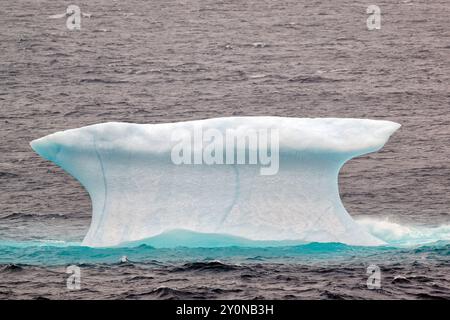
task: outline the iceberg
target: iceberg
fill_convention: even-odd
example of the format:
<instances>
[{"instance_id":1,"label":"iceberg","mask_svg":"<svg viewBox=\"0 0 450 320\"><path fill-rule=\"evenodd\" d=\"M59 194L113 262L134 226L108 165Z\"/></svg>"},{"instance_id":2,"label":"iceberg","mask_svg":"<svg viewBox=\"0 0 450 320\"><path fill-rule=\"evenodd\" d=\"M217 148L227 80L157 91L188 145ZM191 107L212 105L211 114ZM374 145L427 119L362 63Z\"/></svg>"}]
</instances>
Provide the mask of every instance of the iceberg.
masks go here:
<instances>
[{"instance_id":1,"label":"iceberg","mask_svg":"<svg viewBox=\"0 0 450 320\"><path fill-rule=\"evenodd\" d=\"M261 117L228 117L202 120L160 124L104 123L54 133L31 142L31 147L42 157L55 163L79 181L89 193L93 208L91 225L83 241L84 246L107 247L157 236L173 230L186 230L198 233L226 235L260 241L340 242L352 245L379 245L384 243L354 221L344 207L339 196L338 179L339 170L345 162L354 157L379 150L400 125L392 121L360 119ZM276 140L266 139L270 152L259 152L266 144L251 143L251 134L265 131L276 132ZM217 142L220 135L225 138L210 148L209 155L215 157L215 161L206 161L204 152L196 162L196 151L205 150L209 143ZM230 147L227 133L231 131L236 139L244 137L244 143L236 143ZM208 141L197 134L199 127L205 132L213 132ZM274 169L269 175L262 172L270 166ZM264 156L273 162L256 162ZM236 161L241 151L245 158ZM179 158L174 162L174 151ZM180 156L188 161L178 161ZM186 152L192 151L193 159Z\"/></svg>"}]
</instances>

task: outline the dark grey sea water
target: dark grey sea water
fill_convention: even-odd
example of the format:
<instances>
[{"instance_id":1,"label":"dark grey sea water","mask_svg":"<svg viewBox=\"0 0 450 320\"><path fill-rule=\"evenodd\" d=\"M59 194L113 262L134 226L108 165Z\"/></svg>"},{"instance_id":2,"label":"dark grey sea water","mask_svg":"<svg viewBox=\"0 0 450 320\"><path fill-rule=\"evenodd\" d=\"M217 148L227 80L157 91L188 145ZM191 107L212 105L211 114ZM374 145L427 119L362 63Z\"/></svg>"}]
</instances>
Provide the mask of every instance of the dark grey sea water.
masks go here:
<instances>
[{"instance_id":1,"label":"dark grey sea water","mask_svg":"<svg viewBox=\"0 0 450 320\"><path fill-rule=\"evenodd\" d=\"M36 155L28 145L31 140L60 130L109 121L155 123L226 116L267 115L301 117L348 117L392 120L401 123L402 127L381 151L349 162L340 174L341 196L348 211L357 218L368 217L418 229L449 225L450 189L450 4L445 0L420 1L270 1L266 0L178 1L80 1L0 1L0 299L31 298L156 298L248 298L403 299L450 298L450 239L441 236L432 244L403 248L370 249L331 245L308 245L277 251L273 249L155 249L147 246L106 251L67 245L81 241L89 225L91 208L88 195L77 182L59 168ZM81 31L68 31L64 19L48 19L49 15L62 13L71 2L93 16L81 20ZM76 263L82 267L82 290L67 291L65 267ZM377 4L382 10L381 30L367 31L366 8L371 4ZM379 264L383 277L381 290L368 290L366 268L371 263ZM127 255L132 262L119 264L121 255Z\"/></svg>"}]
</instances>

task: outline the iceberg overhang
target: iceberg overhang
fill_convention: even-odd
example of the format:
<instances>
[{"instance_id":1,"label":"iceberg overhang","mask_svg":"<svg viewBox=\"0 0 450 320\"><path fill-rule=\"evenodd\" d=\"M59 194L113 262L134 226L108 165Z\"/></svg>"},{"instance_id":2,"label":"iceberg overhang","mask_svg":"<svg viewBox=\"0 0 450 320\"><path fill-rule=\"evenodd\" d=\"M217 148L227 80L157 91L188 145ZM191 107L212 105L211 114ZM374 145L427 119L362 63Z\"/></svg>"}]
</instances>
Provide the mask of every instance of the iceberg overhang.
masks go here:
<instances>
[{"instance_id":1,"label":"iceberg overhang","mask_svg":"<svg viewBox=\"0 0 450 320\"><path fill-rule=\"evenodd\" d=\"M401 125L390 121L364 119L257 117L230 117L172 123L154 124L106 123L58 132L31 142L31 146L38 154L60 166L78 180L87 189L92 201L93 211L91 225L82 244L97 247L111 246L152 237L171 230L183 229L203 233L227 234L254 240L296 240L308 242L339 242L355 245L380 245L382 241L368 233L353 220L341 203L338 186L338 173L344 163L354 157L379 150ZM269 175L261 174L261 166L245 163L222 162L191 164L173 162L173 151L177 144L174 140L174 132L195 136L199 127L226 136L227 130L233 130L238 137L263 130L277 131L277 171ZM237 154L239 147L250 154L252 148L260 149L261 145L249 143L234 147Z\"/></svg>"}]
</instances>

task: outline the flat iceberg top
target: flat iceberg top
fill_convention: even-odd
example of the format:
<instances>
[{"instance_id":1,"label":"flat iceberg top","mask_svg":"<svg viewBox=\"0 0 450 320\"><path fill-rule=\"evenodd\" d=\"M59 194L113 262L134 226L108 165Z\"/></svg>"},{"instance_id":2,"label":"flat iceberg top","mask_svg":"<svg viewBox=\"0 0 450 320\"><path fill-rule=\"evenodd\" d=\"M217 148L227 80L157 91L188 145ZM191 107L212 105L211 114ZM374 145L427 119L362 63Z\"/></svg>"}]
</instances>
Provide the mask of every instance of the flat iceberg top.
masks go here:
<instances>
[{"instance_id":1,"label":"flat iceberg top","mask_svg":"<svg viewBox=\"0 0 450 320\"><path fill-rule=\"evenodd\" d=\"M357 119L322 119L267 117L232 117L162 124L105 123L55 133L31 142L32 148L43 157L54 162L75 177L88 190L93 206L92 223L82 244L101 247L117 245L126 242L137 241L180 229L207 234L217 234L262 241L338 242L355 245L378 245L384 243L366 231L353 220L341 203L338 186L338 173L344 163L353 157L380 149L400 124L388 121ZM195 149L199 128L202 130L200 158L184 156ZM243 136L248 142L228 149L224 142L243 140ZM270 150L265 152L264 133L271 130ZM208 132L215 134L214 146L203 144ZM253 132L259 132L258 143L250 143ZM180 139L189 141L176 152ZM258 166L253 160L261 160Z\"/></svg>"},{"instance_id":2,"label":"flat iceberg top","mask_svg":"<svg viewBox=\"0 0 450 320\"><path fill-rule=\"evenodd\" d=\"M380 149L394 132L399 128L400 124L394 122L381 120L334 118L296 118L263 116L265 117L229 117L160 124L140 124L113 122L98 124L76 129L61 131L33 141L30 145L38 152L38 145L52 143L57 151L57 144L75 148L82 148L91 144L93 137L99 142L98 146L107 148L113 146L116 151L141 151L162 153L170 151L173 146L172 135L175 130L190 132L197 127L201 127L205 130L212 128L218 130L223 133L227 130L233 130L239 136L247 136L249 131L275 129L279 131L280 150L288 149L348 153L352 155L362 154ZM39 153L44 157L51 160L52 155Z\"/></svg>"}]
</instances>

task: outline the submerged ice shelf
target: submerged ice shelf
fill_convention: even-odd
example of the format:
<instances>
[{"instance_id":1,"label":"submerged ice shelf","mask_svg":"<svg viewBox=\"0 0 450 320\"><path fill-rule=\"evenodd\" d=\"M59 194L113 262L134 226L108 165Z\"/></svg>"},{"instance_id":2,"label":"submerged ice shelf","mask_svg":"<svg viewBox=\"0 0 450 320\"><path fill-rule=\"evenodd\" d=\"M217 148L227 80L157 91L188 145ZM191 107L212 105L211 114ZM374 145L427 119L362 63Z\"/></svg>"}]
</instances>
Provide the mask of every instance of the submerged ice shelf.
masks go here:
<instances>
[{"instance_id":1,"label":"submerged ice shelf","mask_svg":"<svg viewBox=\"0 0 450 320\"><path fill-rule=\"evenodd\" d=\"M158 124L105 123L55 133L33 141L30 146L41 156L55 163L75 177L88 190L93 206L92 223L82 244L90 246L111 246L152 237L171 230L181 229L204 233L224 234L253 240L321 242L340 242L353 245L376 245L384 243L367 232L351 218L341 203L338 187L338 173L343 164L351 158L380 149L401 125L388 121L359 119L256 117L230 117L193 121ZM174 164L172 152L178 143L173 138L174 132L195 136L199 127L226 135L227 130L233 130L237 137L248 137L250 132L265 130L276 130L278 138L278 166L275 174L261 175L261 165L254 164ZM236 145L234 151L249 154L261 145ZM220 148L225 152L225 144L219 144Z\"/></svg>"}]
</instances>

